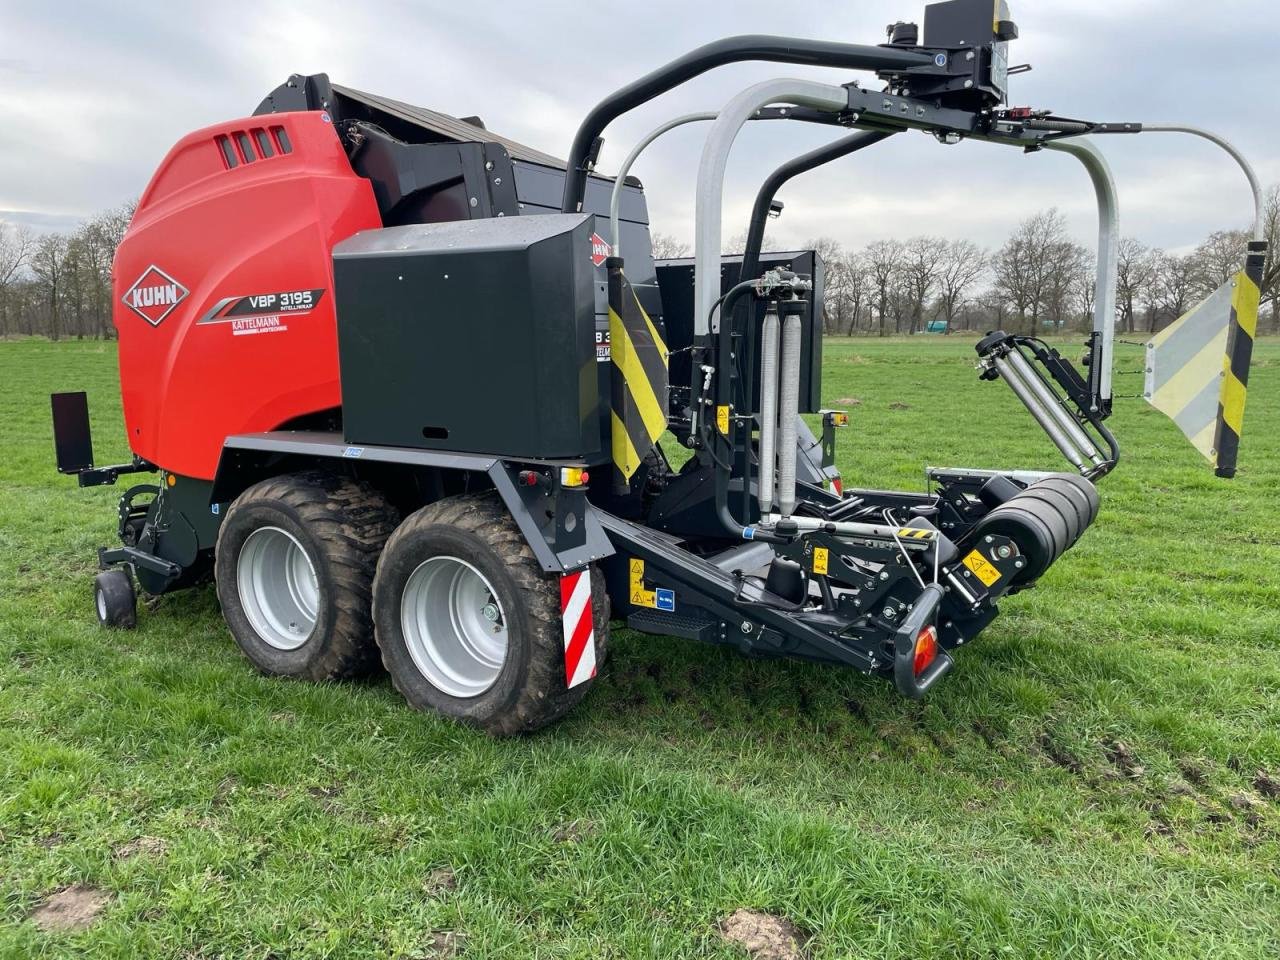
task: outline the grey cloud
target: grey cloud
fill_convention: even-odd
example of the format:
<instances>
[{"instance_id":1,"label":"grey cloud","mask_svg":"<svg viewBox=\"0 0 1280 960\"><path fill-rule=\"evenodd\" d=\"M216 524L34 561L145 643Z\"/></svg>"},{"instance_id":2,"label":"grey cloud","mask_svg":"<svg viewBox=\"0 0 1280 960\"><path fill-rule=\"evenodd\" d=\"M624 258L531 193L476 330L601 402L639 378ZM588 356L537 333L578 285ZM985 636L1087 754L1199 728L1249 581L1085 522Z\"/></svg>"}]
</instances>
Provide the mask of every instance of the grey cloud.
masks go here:
<instances>
[{"instance_id":1,"label":"grey cloud","mask_svg":"<svg viewBox=\"0 0 1280 960\"><path fill-rule=\"evenodd\" d=\"M720 5L656 0L640 6L598 1L481 4L312 2L103 4L71 0L56 5L14 4L3 14L11 52L0 64L10 114L0 132L0 206L24 211L25 222L65 223L138 195L168 147L190 129L246 113L289 73L327 70L338 81L460 115L480 114L491 128L563 157L577 121L605 93L701 43L732 33L782 33L876 44L890 20L920 18L922 1L835 3L806 0L784 6L753 0ZM1212 127L1241 143L1267 182L1280 180L1280 135L1266 94L1280 87L1280 19L1271 0L1244 0L1229 7L1179 0L1156 4L1110 0L1023 0L1012 5L1022 33L1011 56L1035 69L1014 79L1013 100L1090 118L1183 120ZM770 236L786 246L823 233L849 243L929 232L995 243L1032 210L1057 205L1082 239L1093 234L1092 200L1085 176L1064 157L1030 156L975 143L946 148L908 132L862 155L793 182L782 196L788 208ZM1121 187L1123 228L1148 242L1174 247L1192 244L1211 230L1246 222L1249 200L1238 172L1206 146L1187 140L1148 137L1106 144ZM748 83L787 73L843 82L840 72L747 63L713 71L612 124L600 166L608 171L645 131L677 112L715 108ZM695 129L670 135L642 158L635 171L646 184L655 229L691 237L692 184L702 133ZM757 182L779 162L836 134L786 125L746 131L732 161L726 192L726 236L741 230Z\"/></svg>"}]
</instances>

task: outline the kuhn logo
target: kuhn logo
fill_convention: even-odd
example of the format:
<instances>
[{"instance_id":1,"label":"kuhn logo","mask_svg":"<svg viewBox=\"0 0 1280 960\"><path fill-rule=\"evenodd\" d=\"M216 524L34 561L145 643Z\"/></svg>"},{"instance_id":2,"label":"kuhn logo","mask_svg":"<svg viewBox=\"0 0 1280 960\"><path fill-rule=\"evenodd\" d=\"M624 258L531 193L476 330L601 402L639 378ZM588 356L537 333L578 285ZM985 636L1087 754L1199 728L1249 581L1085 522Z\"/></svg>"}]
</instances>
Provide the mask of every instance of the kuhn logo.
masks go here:
<instances>
[{"instance_id":1,"label":"kuhn logo","mask_svg":"<svg viewBox=\"0 0 1280 960\"><path fill-rule=\"evenodd\" d=\"M592 247L591 260L595 266L599 266L603 264L606 259L612 255L611 245L597 234L593 233L590 239Z\"/></svg>"},{"instance_id":2,"label":"kuhn logo","mask_svg":"<svg viewBox=\"0 0 1280 960\"><path fill-rule=\"evenodd\" d=\"M188 295L189 291L180 283L152 264L123 295L122 302L151 325L158 326Z\"/></svg>"}]
</instances>

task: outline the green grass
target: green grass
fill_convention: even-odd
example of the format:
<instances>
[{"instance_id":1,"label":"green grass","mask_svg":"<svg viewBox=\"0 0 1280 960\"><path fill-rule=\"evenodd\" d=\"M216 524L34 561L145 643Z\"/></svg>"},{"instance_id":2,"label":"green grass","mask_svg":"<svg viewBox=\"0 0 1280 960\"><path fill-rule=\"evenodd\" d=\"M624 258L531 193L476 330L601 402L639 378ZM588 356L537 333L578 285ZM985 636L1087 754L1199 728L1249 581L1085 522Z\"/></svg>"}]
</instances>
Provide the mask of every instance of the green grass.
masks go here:
<instances>
[{"instance_id":1,"label":"green grass","mask_svg":"<svg viewBox=\"0 0 1280 960\"><path fill-rule=\"evenodd\" d=\"M98 630L89 597L96 547L113 539L115 488L82 491L54 473L46 394L55 389L89 389L101 461L125 456L112 346L93 343L0 343L0 957L431 957L745 957L717 936L716 922L743 905L786 917L811 934L811 957L1274 957L1280 954L1280 805L1257 774L1280 775L1280 344L1261 343L1250 395L1240 477L1219 481L1169 422L1136 399L1120 399L1113 423L1125 460L1102 485L1103 511L1092 531L1030 592L1005 600L1000 618L959 657L955 672L924 704L901 701L887 684L834 668L744 660L725 650L618 631L608 668L585 704L555 729L504 743L405 708L386 680L314 687L256 676L226 633L212 588L166 596L142 612L135 633ZM1061 468L1056 454L1003 386L977 382L968 342L924 338L828 344L824 401L852 407L853 427L841 433L841 465L852 483L922 488L922 464ZM110 896L95 924L80 932L41 932L29 917L48 894L79 882ZM143 836L162 841L130 857L122 847ZM1137 394L1141 377L1122 375L1116 393ZM1136 371L1139 351L1127 349L1120 366Z\"/></svg>"}]
</instances>

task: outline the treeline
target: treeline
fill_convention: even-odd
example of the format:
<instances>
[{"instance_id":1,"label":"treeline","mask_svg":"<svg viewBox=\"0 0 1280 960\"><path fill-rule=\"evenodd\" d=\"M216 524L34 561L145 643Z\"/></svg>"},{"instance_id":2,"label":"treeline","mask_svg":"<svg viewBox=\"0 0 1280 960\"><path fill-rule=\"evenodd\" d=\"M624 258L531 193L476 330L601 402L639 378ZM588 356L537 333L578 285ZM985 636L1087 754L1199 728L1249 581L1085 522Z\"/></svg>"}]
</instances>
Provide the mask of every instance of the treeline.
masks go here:
<instances>
[{"instance_id":1,"label":"treeline","mask_svg":"<svg viewBox=\"0 0 1280 960\"><path fill-rule=\"evenodd\" d=\"M1053 208L1026 218L1000 248L988 250L971 241L928 236L879 241L851 250L828 236L805 244L819 251L826 265L824 327L829 334L880 335L1001 329L1019 333L1088 329L1092 325L1095 253L1069 236L1062 214ZM0 221L0 336L43 335L52 338L110 338L114 333L111 321L111 262L134 210L131 204L96 215L69 234L38 233ZM1119 243L1116 328L1123 332L1156 332L1182 314L1241 267L1249 234L1246 230L1216 231L1189 254L1178 256L1125 237ZM1271 252L1262 288L1264 330L1280 333L1280 186L1272 186L1266 197L1265 229ZM654 233L654 253L658 258L688 256L689 246L667 235ZM727 249L740 253L745 236L728 241Z\"/></svg>"},{"instance_id":2,"label":"treeline","mask_svg":"<svg viewBox=\"0 0 1280 960\"><path fill-rule=\"evenodd\" d=\"M115 335L111 320L111 266L115 251L133 215L132 203L94 216L70 233L36 233L27 228L0 222L0 337L19 335L43 335L55 340L72 337L107 339Z\"/></svg>"},{"instance_id":3,"label":"treeline","mask_svg":"<svg viewBox=\"0 0 1280 960\"><path fill-rule=\"evenodd\" d=\"M1001 329L1028 334L1050 330L1085 330L1092 327L1096 251L1075 241L1067 232L1064 218L1055 208L1028 216L999 249L985 249L971 241L927 236L879 241L851 250L830 237L818 237L803 245L819 251L826 263L824 324L827 334L881 335ZM1154 333L1175 320L1242 267L1251 230L1216 231L1189 254L1176 255L1125 237L1118 244L1116 330L1124 332ZM1271 252L1262 285L1263 330L1280 334L1280 185L1276 185L1267 192L1264 226ZM655 233L655 256L687 256L688 246L668 236ZM745 233L727 242L725 252L740 252L745 243Z\"/></svg>"}]
</instances>

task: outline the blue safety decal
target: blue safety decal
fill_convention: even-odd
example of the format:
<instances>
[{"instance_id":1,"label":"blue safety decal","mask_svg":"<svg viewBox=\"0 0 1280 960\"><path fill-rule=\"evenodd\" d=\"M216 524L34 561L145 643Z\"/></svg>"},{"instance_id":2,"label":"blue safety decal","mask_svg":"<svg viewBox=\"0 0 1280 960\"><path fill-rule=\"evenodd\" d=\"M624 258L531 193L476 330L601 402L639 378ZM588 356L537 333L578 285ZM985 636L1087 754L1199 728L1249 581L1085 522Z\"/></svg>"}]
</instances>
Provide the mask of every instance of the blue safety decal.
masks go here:
<instances>
[{"instance_id":1,"label":"blue safety decal","mask_svg":"<svg viewBox=\"0 0 1280 960\"><path fill-rule=\"evenodd\" d=\"M364 452L364 448L362 447L348 446L350 447L345 448L342 455L345 458L360 458Z\"/></svg>"},{"instance_id":2,"label":"blue safety decal","mask_svg":"<svg viewBox=\"0 0 1280 960\"><path fill-rule=\"evenodd\" d=\"M664 611L671 612L675 612L675 594L673 590L669 589L660 588L655 591L656 608Z\"/></svg>"}]
</instances>

